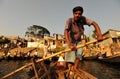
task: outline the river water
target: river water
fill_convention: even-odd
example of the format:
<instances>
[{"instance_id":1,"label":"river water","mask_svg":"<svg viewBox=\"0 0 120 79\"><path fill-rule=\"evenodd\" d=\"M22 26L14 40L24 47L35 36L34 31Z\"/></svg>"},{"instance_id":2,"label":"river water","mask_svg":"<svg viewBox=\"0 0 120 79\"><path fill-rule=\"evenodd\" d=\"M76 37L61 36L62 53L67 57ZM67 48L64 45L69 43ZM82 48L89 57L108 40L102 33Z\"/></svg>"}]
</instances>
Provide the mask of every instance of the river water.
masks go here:
<instances>
[{"instance_id":1,"label":"river water","mask_svg":"<svg viewBox=\"0 0 120 79\"><path fill-rule=\"evenodd\" d=\"M80 63L80 68L90 73L95 76L99 79L120 79L120 63L110 63L99 61L94 61L96 60L92 61L94 60L90 60L88 61L84 61Z\"/></svg>"},{"instance_id":2,"label":"river water","mask_svg":"<svg viewBox=\"0 0 120 79\"><path fill-rule=\"evenodd\" d=\"M115 63L117 64L103 62L99 61L91 60L87 61L85 60L81 62L80 63L80 68L86 71L95 76L99 79L120 79L120 62L119 64ZM3 60L1 61L0 62L0 78L16 69L26 64L27 63L32 62L29 60L20 60L14 61L15 60L6 61L8 60ZM23 70L7 78L8 79L30 79L30 76L27 70L28 69L23 69Z\"/></svg>"}]
</instances>

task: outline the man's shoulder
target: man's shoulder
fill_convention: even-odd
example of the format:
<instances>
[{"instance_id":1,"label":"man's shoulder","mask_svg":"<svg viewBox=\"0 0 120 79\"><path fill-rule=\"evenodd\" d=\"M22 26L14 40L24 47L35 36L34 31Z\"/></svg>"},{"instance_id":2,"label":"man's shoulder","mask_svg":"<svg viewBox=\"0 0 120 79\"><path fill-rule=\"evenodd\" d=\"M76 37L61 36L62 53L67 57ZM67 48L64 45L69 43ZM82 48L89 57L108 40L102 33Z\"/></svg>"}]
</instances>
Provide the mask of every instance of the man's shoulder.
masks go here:
<instances>
[{"instance_id":1,"label":"man's shoulder","mask_svg":"<svg viewBox=\"0 0 120 79\"><path fill-rule=\"evenodd\" d=\"M66 20L70 20L69 21L73 19L72 17L71 17Z\"/></svg>"},{"instance_id":2,"label":"man's shoulder","mask_svg":"<svg viewBox=\"0 0 120 79\"><path fill-rule=\"evenodd\" d=\"M68 24L69 23L72 23L73 22L73 18L71 17L67 19Z\"/></svg>"},{"instance_id":3,"label":"man's shoulder","mask_svg":"<svg viewBox=\"0 0 120 79\"><path fill-rule=\"evenodd\" d=\"M86 19L86 17L85 16L81 16L80 19Z\"/></svg>"}]
</instances>

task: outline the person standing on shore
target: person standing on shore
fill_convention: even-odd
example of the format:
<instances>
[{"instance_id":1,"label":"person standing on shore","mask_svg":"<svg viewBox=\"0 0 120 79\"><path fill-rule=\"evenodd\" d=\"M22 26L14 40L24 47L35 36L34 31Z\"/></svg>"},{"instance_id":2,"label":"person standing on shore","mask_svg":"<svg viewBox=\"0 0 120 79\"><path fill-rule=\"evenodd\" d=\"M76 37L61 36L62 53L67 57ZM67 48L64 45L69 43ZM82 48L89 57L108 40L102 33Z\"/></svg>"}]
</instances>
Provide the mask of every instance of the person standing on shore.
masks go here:
<instances>
[{"instance_id":1,"label":"person standing on shore","mask_svg":"<svg viewBox=\"0 0 120 79\"><path fill-rule=\"evenodd\" d=\"M43 49L44 53L43 58L45 58L46 57L48 53L48 49L50 45L48 41L46 39L44 43L44 48Z\"/></svg>"},{"instance_id":2,"label":"person standing on shore","mask_svg":"<svg viewBox=\"0 0 120 79\"><path fill-rule=\"evenodd\" d=\"M82 59L82 50L83 52L82 48L76 49L76 46L80 44L81 44L81 39L82 41L81 35L83 38L84 32L84 25L89 25L87 26L93 25L98 35L97 38L97 40L101 40L103 39L101 31L98 24L94 21L90 19L86 18L88 17L82 16L83 12L83 8L81 6L77 6L73 8L73 17L67 19L65 26L64 34L65 36L66 41L68 45L68 46L72 51L68 53L65 53L65 61L68 63L72 63L74 64L71 69L72 70L76 72L81 73L81 72L78 68L79 63Z\"/></svg>"},{"instance_id":3,"label":"person standing on shore","mask_svg":"<svg viewBox=\"0 0 120 79\"><path fill-rule=\"evenodd\" d=\"M38 53L37 48L34 53L34 57L37 58L38 57Z\"/></svg>"}]
</instances>

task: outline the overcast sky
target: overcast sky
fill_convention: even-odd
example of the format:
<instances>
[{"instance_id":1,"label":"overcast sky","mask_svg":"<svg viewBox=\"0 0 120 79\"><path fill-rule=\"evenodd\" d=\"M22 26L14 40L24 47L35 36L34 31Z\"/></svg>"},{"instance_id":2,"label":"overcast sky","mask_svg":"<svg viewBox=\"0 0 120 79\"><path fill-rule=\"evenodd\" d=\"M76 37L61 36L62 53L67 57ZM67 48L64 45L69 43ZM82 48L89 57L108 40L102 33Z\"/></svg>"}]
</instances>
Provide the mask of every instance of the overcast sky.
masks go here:
<instances>
[{"instance_id":1,"label":"overcast sky","mask_svg":"<svg viewBox=\"0 0 120 79\"><path fill-rule=\"evenodd\" d=\"M64 29L66 20L67 18L72 17L72 11L73 7L78 6L82 6L84 9L84 11L83 15L97 22L99 25L101 29L102 33L103 33L110 29L119 30L120 32L120 0L0 0L0 35L19 36L24 37L27 27L34 25L38 25L43 26L49 30L52 36L53 33L63 34ZM85 33L92 33L90 32L94 29L90 27L86 27Z\"/></svg>"}]
</instances>

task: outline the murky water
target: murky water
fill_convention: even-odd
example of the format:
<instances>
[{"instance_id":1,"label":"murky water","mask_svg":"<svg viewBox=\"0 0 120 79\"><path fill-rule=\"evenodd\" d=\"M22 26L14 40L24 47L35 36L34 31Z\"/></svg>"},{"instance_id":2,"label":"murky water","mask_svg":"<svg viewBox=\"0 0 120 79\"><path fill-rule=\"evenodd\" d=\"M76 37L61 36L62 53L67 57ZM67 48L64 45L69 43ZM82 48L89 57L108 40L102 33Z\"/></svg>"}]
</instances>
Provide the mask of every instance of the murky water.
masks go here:
<instances>
[{"instance_id":1,"label":"murky water","mask_svg":"<svg viewBox=\"0 0 120 79\"><path fill-rule=\"evenodd\" d=\"M92 74L98 78L99 79L120 79L120 64L116 64L106 63L103 62L90 60L91 61L82 61L80 64L80 68ZM29 60L30 61L26 60L20 60L22 61L18 60L17 61L11 60L9 61L3 60L1 61L0 62L0 78L16 69L26 64L27 63L32 62ZM23 69L23 70L17 73L16 74L9 77L6 79L30 79L30 77L28 73L27 69Z\"/></svg>"},{"instance_id":2,"label":"murky water","mask_svg":"<svg viewBox=\"0 0 120 79\"><path fill-rule=\"evenodd\" d=\"M88 61L84 61L80 63L80 68L92 74L98 78L99 79L120 79L120 62L119 64L117 63L110 63L99 61L94 61L96 60L92 61L94 60L90 60Z\"/></svg>"},{"instance_id":3,"label":"murky water","mask_svg":"<svg viewBox=\"0 0 120 79\"><path fill-rule=\"evenodd\" d=\"M6 75L11 72L17 69L18 68L19 68L24 65L26 64L24 63L28 63L31 61L21 60L16 60L18 61L12 60L8 61L6 60L2 60L0 63L0 78L1 78L5 75ZM11 76L6 79L30 79L26 69L24 69Z\"/></svg>"}]
</instances>

